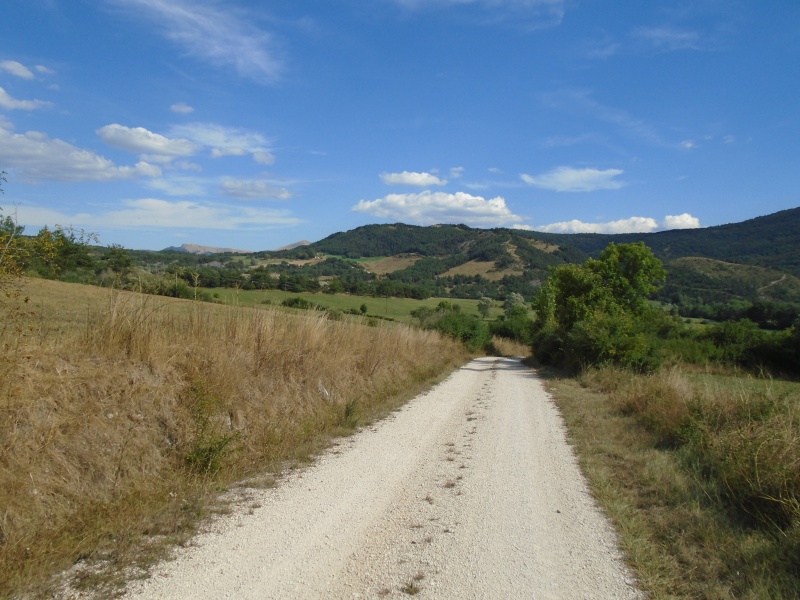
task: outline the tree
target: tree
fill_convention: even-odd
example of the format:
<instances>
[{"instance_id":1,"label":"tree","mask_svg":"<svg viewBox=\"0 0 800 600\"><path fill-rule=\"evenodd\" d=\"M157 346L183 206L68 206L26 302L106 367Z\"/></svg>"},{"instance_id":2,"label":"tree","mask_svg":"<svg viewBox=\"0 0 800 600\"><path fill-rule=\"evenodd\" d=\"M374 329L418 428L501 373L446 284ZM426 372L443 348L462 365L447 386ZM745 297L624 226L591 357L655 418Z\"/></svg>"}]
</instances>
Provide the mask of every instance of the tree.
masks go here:
<instances>
[{"instance_id":1,"label":"tree","mask_svg":"<svg viewBox=\"0 0 800 600\"><path fill-rule=\"evenodd\" d=\"M601 277L603 285L608 288L615 302L628 310L639 312L646 306L647 300L665 281L666 273L660 260L654 256L648 247L642 242L617 245L611 242L603 251L597 260L589 259L585 266Z\"/></svg>"},{"instance_id":2,"label":"tree","mask_svg":"<svg viewBox=\"0 0 800 600\"><path fill-rule=\"evenodd\" d=\"M632 244L610 245L595 259L590 259L583 265L565 264L555 268L533 302L537 317L533 330L534 352L543 362L573 367L602 362L609 362L642 370L651 369L657 359L652 341L653 332L664 320L664 316L650 307L647 300L665 279L665 272L660 262L642 242Z\"/></svg>"},{"instance_id":3,"label":"tree","mask_svg":"<svg viewBox=\"0 0 800 600\"><path fill-rule=\"evenodd\" d=\"M478 310L484 319L487 318L491 309L495 302L490 298L486 297L482 297L479 301L477 307Z\"/></svg>"},{"instance_id":4,"label":"tree","mask_svg":"<svg viewBox=\"0 0 800 600\"><path fill-rule=\"evenodd\" d=\"M506 296L503 306L504 310L507 312L518 306L525 306L525 301L524 297L520 294L516 292L512 292Z\"/></svg>"},{"instance_id":5,"label":"tree","mask_svg":"<svg viewBox=\"0 0 800 600\"><path fill-rule=\"evenodd\" d=\"M122 246L118 244L112 244L109 248L107 255L107 262L108 266L119 280L123 278L128 274L132 266L132 258L126 249Z\"/></svg>"}]
</instances>

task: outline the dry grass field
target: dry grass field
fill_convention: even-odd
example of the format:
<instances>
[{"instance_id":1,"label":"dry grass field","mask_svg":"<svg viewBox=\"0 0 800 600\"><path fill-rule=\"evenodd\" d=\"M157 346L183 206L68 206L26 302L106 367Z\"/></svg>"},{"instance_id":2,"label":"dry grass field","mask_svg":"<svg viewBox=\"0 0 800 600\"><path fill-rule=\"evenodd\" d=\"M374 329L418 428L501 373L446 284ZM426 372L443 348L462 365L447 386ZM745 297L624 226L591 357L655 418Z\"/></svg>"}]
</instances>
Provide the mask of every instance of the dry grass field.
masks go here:
<instances>
[{"instance_id":1,"label":"dry grass field","mask_svg":"<svg viewBox=\"0 0 800 600\"><path fill-rule=\"evenodd\" d=\"M333 436L345 434L398 406L402 401L467 359L461 346L436 334L393 323L379 323L373 327L345 320L334 320L315 310L303 314L271 308L246 308L189 302L41 280L27 280L21 285L30 302L3 305L0 405L0 597L18 596L25 589L43 596L51 576L85 558L106 565L93 579L153 559L163 545L187 538L217 493L232 482L285 468L292 461L307 459Z\"/></svg>"},{"instance_id":2,"label":"dry grass field","mask_svg":"<svg viewBox=\"0 0 800 600\"><path fill-rule=\"evenodd\" d=\"M408 268L417 262L422 257L418 255L397 255L399 256L386 257L378 259L362 260L358 261L367 271L379 275L383 275Z\"/></svg>"}]
</instances>

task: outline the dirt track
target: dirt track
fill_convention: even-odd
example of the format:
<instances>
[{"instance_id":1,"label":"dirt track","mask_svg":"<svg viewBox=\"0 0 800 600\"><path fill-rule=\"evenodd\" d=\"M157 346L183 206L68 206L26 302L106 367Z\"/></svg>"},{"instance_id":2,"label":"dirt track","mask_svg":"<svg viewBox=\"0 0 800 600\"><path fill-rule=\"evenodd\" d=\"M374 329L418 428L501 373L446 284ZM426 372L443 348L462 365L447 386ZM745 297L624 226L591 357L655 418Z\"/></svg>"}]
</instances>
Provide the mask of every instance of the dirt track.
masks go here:
<instances>
[{"instance_id":1,"label":"dirt track","mask_svg":"<svg viewBox=\"0 0 800 600\"><path fill-rule=\"evenodd\" d=\"M293 473L275 488L257 492L246 506L261 505L253 511L241 510L220 520L190 548L180 550L176 560L154 567L151 579L130 585L128 598L259 598L399 598L416 591L420 598L452 599L641 598L632 578L620 561L610 526L594 505L565 436L561 419L534 372L512 359L483 358L474 361L384 421L344 441L312 467Z\"/></svg>"}]
</instances>

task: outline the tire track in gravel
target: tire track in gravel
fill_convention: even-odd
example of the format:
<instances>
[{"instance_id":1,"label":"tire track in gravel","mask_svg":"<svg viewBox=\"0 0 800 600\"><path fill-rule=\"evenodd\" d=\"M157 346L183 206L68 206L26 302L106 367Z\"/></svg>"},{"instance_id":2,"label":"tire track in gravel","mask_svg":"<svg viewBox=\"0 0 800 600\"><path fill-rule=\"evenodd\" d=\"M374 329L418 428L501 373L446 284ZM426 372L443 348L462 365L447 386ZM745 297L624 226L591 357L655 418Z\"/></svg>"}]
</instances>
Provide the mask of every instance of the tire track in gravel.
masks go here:
<instances>
[{"instance_id":1,"label":"tire track in gravel","mask_svg":"<svg viewBox=\"0 0 800 600\"><path fill-rule=\"evenodd\" d=\"M310 467L291 474L274 489L251 492L247 503L260 508L240 511L219 520L189 548L179 550L175 561L156 566L150 580L130 584L127 598L389 598L417 594L422 598L642 598L617 552L613 530L595 506L566 440L563 422L536 375L515 359L482 358L473 361L432 390L418 397L384 421L345 440Z\"/></svg>"}]
</instances>

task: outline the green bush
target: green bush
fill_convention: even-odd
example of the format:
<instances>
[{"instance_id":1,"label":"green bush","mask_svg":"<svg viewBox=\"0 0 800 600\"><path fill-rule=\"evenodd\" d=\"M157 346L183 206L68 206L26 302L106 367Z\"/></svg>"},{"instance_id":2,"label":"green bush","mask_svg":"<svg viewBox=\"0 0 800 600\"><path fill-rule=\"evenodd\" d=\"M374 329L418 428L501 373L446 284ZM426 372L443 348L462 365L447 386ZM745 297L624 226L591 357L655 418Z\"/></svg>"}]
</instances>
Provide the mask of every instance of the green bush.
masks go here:
<instances>
[{"instance_id":1,"label":"green bush","mask_svg":"<svg viewBox=\"0 0 800 600\"><path fill-rule=\"evenodd\" d=\"M462 313L459 305L445 301L441 301L435 310L425 307L412 311L411 315L418 320L423 328L437 330L461 342L472 352L486 351L491 343L491 335L488 325L477 316Z\"/></svg>"},{"instance_id":2,"label":"green bush","mask_svg":"<svg viewBox=\"0 0 800 600\"><path fill-rule=\"evenodd\" d=\"M658 351L658 341L648 329L646 321L627 312L612 314L601 312L595 312L577 323L567 335L565 353L569 367L581 369L591 365L603 365L608 364L628 368L638 372L652 372L661 364L661 357Z\"/></svg>"},{"instance_id":3,"label":"green bush","mask_svg":"<svg viewBox=\"0 0 800 600\"><path fill-rule=\"evenodd\" d=\"M444 315L437 323L437 329L453 338L462 342L470 351L475 352L486 349L491 341L491 335L488 326L480 319L474 315L470 315L455 311L451 311Z\"/></svg>"}]
</instances>

